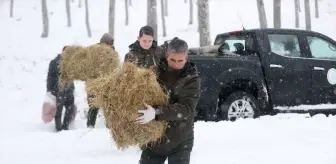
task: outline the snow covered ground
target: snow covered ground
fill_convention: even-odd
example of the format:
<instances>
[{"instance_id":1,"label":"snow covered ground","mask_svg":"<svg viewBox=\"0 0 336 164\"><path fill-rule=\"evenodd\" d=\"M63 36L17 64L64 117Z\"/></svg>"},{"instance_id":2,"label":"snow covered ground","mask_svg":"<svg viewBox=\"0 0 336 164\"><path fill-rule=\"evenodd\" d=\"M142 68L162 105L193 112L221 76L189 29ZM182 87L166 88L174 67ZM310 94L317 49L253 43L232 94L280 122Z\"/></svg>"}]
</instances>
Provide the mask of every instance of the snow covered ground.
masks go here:
<instances>
[{"instance_id":1,"label":"snow covered ground","mask_svg":"<svg viewBox=\"0 0 336 164\"><path fill-rule=\"evenodd\" d=\"M90 2L90 16L93 38L87 38L84 20L84 8L78 8L76 2L72 4L73 28L66 28L65 2L61 0L48 0L50 19L50 37L46 39L41 39L41 12L39 0L15 0L14 18L9 18L9 1L0 1L0 98L1 102L0 115L0 163L11 164L33 163L38 164L47 163L54 164L93 163L97 164L114 163L137 163L141 152L136 147L123 152L117 150L110 138L107 130L99 118L97 128L90 131L85 126L85 121L79 115L69 131L53 133L53 123L45 125L41 120L41 107L45 90L45 81L48 62L59 53L64 44L92 44L98 41L100 37L107 29L108 0L101 0L97 2ZM197 122L195 126L195 144L191 159L192 164L211 163L250 164L295 164L299 163L310 164L336 164L336 117L326 117L322 115L318 115L311 118L304 114L284 114L271 117L267 116L254 120L239 120L235 122L227 122L211 123ZM241 29L238 12L246 28L254 28L259 27L256 2L251 0L210 0L211 32L212 40L217 33ZM130 26L124 27L124 1L117 0L116 15L116 48L122 57L127 51L127 46L136 39L139 28L145 24L146 18L146 5L145 0L133 0L133 5L130 11ZM168 33L169 37L164 38L160 37L159 42L177 36L187 40L191 46L198 46L198 37L196 25L188 25L188 5L181 0L169 0L169 15L167 19ZM312 19L313 30L326 34L336 40L336 3L332 0L320 0L320 19ZM283 0L282 19L283 27L294 28L294 2L290 0ZM76 86L76 101L80 109L87 107L82 83L78 82ZM272 27L272 1L265 0L269 26ZM301 28L304 28L304 13L301 11Z\"/></svg>"}]
</instances>

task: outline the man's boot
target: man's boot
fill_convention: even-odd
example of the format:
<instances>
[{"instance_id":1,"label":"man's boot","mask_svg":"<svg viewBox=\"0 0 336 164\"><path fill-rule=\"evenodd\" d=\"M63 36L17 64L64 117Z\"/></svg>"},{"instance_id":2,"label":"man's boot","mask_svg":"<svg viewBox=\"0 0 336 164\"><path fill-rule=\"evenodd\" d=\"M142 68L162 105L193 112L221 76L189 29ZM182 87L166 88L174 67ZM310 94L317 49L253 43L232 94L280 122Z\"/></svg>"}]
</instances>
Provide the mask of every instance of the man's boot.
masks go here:
<instances>
[{"instance_id":1,"label":"man's boot","mask_svg":"<svg viewBox=\"0 0 336 164\"><path fill-rule=\"evenodd\" d=\"M62 125L61 116L59 116L55 115L55 127L57 132L62 130L63 129Z\"/></svg>"},{"instance_id":2,"label":"man's boot","mask_svg":"<svg viewBox=\"0 0 336 164\"><path fill-rule=\"evenodd\" d=\"M57 132L62 130L63 129L62 126L62 119L63 103L63 98L61 93L58 93L57 97L56 98L56 111L54 119L55 117L55 127Z\"/></svg>"},{"instance_id":3,"label":"man's boot","mask_svg":"<svg viewBox=\"0 0 336 164\"><path fill-rule=\"evenodd\" d=\"M93 107L89 109L88 114L87 127L90 128L94 128L96 121L96 120L98 113L99 109L97 108L93 108Z\"/></svg>"},{"instance_id":4,"label":"man's boot","mask_svg":"<svg viewBox=\"0 0 336 164\"><path fill-rule=\"evenodd\" d=\"M70 104L72 105L67 105L65 106L66 108L65 114L63 122L63 130L69 130L69 125L71 121L72 117L73 110L74 108L74 104Z\"/></svg>"}]
</instances>

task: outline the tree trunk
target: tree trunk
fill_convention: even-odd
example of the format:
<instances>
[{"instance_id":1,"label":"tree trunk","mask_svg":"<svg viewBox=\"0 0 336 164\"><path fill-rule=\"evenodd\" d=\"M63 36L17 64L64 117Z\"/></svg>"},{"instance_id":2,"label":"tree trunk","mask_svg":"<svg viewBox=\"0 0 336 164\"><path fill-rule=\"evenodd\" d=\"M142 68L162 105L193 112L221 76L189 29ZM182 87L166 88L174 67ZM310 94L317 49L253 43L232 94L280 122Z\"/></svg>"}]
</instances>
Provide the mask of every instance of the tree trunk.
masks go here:
<instances>
[{"instance_id":1,"label":"tree trunk","mask_svg":"<svg viewBox=\"0 0 336 164\"><path fill-rule=\"evenodd\" d=\"M89 13L89 7L88 0L85 0L85 19L87 31L88 38L89 36L91 39L92 35L91 28L90 26Z\"/></svg>"},{"instance_id":2,"label":"tree trunk","mask_svg":"<svg viewBox=\"0 0 336 164\"><path fill-rule=\"evenodd\" d=\"M43 38L47 38L49 35L49 22L48 13L47 4L46 0L41 0L42 17L43 29L43 31L41 37Z\"/></svg>"},{"instance_id":3,"label":"tree trunk","mask_svg":"<svg viewBox=\"0 0 336 164\"><path fill-rule=\"evenodd\" d=\"M301 4L300 0L298 0L298 4L299 12L303 11L301 9Z\"/></svg>"},{"instance_id":4,"label":"tree trunk","mask_svg":"<svg viewBox=\"0 0 336 164\"><path fill-rule=\"evenodd\" d=\"M315 18L319 18L319 6L318 8L319 4L318 6L318 0L315 0Z\"/></svg>"},{"instance_id":5,"label":"tree trunk","mask_svg":"<svg viewBox=\"0 0 336 164\"><path fill-rule=\"evenodd\" d=\"M154 32L154 40L158 41L158 35L156 34L158 34L157 30L158 32L157 17L157 5L156 0L147 0L148 5L146 6L148 7L147 12L148 12L147 15L147 24L153 28Z\"/></svg>"},{"instance_id":6,"label":"tree trunk","mask_svg":"<svg viewBox=\"0 0 336 164\"><path fill-rule=\"evenodd\" d=\"M82 0L78 0L78 7L81 8L82 6Z\"/></svg>"},{"instance_id":7,"label":"tree trunk","mask_svg":"<svg viewBox=\"0 0 336 164\"><path fill-rule=\"evenodd\" d=\"M10 3L10 16L12 19L13 15L14 5L14 0L11 0Z\"/></svg>"},{"instance_id":8,"label":"tree trunk","mask_svg":"<svg viewBox=\"0 0 336 164\"><path fill-rule=\"evenodd\" d=\"M199 36L200 46L207 46L211 44L210 35L210 29L209 12L209 0L198 0L198 5L199 23Z\"/></svg>"},{"instance_id":9,"label":"tree trunk","mask_svg":"<svg viewBox=\"0 0 336 164\"><path fill-rule=\"evenodd\" d=\"M150 7L151 9L150 5L150 1L152 0L147 0L147 21L146 19L147 23L148 24L150 17Z\"/></svg>"},{"instance_id":10,"label":"tree trunk","mask_svg":"<svg viewBox=\"0 0 336 164\"><path fill-rule=\"evenodd\" d=\"M265 9L263 0L257 0L258 15L259 17L260 28L267 28L267 21Z\"/></svg>"},{"instance_id":11,"label":"tree trunk","mask_svg":"<svg viewBox=\"0 0 336 164\"><path fill-rule=\"evenodd\" d=\"M296 0L294 1L295 5L295 27L298 28L299 28L300 24L299 17L300 8L299 10L300 0Z\"/></svg>"},{"instance_id":12,"label":"tree trunk","mask_svg":"<svg viewBox=\"0 0 336 164\"><path fill-rule=\"evenodd\" d=\"M281 28L281 0L273 0L273 14L274 28Z\"/></svg>"},{"instance_id":13,"label":"tree trunk","mask_svg":"<svg viewBox=\"0 0 336 164\"><path fill-rule=\"evenodd\" d=\"M166 24L164 12L164 0L161 0L161 13L162 25L163 33L163 37L166 37L167 35L166 28Z\"/></svg>"},{"instance_id":14,"label":"tree trunk","mask_svg":"<svg viewBox=\"0 0 336 164\"><path fill-rule=\"evenodd\" d=\"M163 15L168 16L168 0L164 0L164 10L165 14Z\"/></svg>"},{"instance_id":15,"label":"tree trunk","mask_svg":"<svg viewBox=\"0 0 336 164\"><path fill-rule=\"evenodd\" d=\"M189 25L193 24L193 12L194 14L193 7L193 1L191 0L189 0Z\"/></svg>"},{"instance_id":16,"label":"tree trunk","mask_svg":"<svg viewBox=\"0 0 336 164\"><path fill-rule=\"evenodd\" d=\"M309 0L305 0L304 2L305 12L305 16L306 30L309 30L310 32L311 28L311 19L310 8L310 4Z\"/></svg>"},{"instance_id":17,"label":"tree trunk","mask_svg":"<svg viewBox=\"0 0 336 164\"><path fill-rule=\"evenodd\" d=\"M200 25L201 27L200 20L200 13L199 9L200 11L199 6L199 1L201 0L196 0L197 10L197 22L198 20L197 24L198 22L197 32L200 32Z\"/></svg>"},{"instance_id":18,"label":"tree trunk","mask_svg":"<svg viewBox=\"0 0 336 164\"><path fill-rule=\"evenodd\" d=\"M110 0L109 9L109 18L108 16L109 20L109 33L114 39L114 32L115 16L115 0Z\"/></svg>"},{"instance_id":19,"label":"tree trunk","mask_svg":"<svg viewBox=\"0 0 336 164\"><path fill-rule=\"evenodd\" d=\"M132 0L129 0L129 6L132 6Z\"/></svg>"},{"instance_id":20,"label":"tree trunk","mask_svg":"<svg viewBox=\"0 0 336 164\"><path fill-rule=\"evenodd\" d=\"M71 27L71 11L70 4L70 0L66 0L66 8L67 22L67 27Z\"/></svg>"},{"instance_id":21,"label":"tree trunk","mask_svg":"<svg viewBox=\"0 0 336 164\"><path fill-rule=\"evenodd\" d=\"M128 0L125 0L125 24L126 26L129 25L129 11Z\"/></svg>"},{"instance_id":22,"label":"tree trunk","mask_svg":"<svg viewBox=\"0 0 336 164\"><path fill-rule=\"evenodd\" d=\"M184 0L184 3L187 4L188 2L188 0Z\"/></svg>"}]
</instances>

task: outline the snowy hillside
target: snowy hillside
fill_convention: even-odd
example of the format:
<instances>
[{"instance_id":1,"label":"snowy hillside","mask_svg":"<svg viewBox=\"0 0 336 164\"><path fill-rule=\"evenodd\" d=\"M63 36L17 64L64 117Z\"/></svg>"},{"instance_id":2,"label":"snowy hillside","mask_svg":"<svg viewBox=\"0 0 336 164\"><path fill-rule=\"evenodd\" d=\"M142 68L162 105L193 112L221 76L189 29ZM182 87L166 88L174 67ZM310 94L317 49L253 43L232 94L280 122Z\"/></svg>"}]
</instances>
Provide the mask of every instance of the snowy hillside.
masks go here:
<instances>
[{"instance_id":1,"label":"snowy hillside","mask_svg":"<svg viewBox=\"0 0 336 164\"><path fill-rule=\"evenodd\" d=\"M40 38L42 30L41 15L41 5L39 0L15 0L14 18L9 18L9 1L0 1L0 98L1 102L0 137L0 163L9 164L20 164L24 163L41 164L56 164L93 163L97 164L116 163L137 163L141 152L135 148L122 152L117 150L111 141L107 130L99 118L97 128L89 131L80 113L70 131L63 131L59 133L53 133L54 127L53 123L45 125L41 122L41 109L45 88L45 79L49 61L57 55L65 44L92 44L98 42L102 34L107 31L108 0L90 1L90 18L93 37L87 39L85 26L84 8L78 8L76 3L72 3L73 28L66 28L65 2L61 0L48 0L48 5L50 24L50 36L44 40ZM195 126L195 144L191 159L191 164L216 163L241 164L295 164L299 163L310 164L336 164L336 117L327 117L323 115L318 115L312 118L307 115L289 114L272 116L267 116L254 120L239 120L235 122L227 122L211 123L197 122ZM257 28L259 25L256 5L256 1L250 0L210 0L210 16L211 36L213 41L216 34L227 31L241 29L240 16L246 29ZM115 47L122 57L127 52L129 44L135 41L139 28L145 24L146 18L146 0L133 0L133 4L130 10L130 26L124 26L124 0L116 0L116 28ZM188 26L188 5L181 0L169 0L169 15L167 19L167 28L168 38L159 37L159 42L177 36L186 40L192 46L198 46L197 24ZM336 0L320 0L320 19L312 18L312 29L336 39ZM289 28L294 28L294 0L282 0L282 27ZM87 107L82 83L76 83L76 101L80 110ZM273 21L271 0L265 0L268 24L272 28ZM300 12L300 28L304 29L304 12ZM312 10L314 4L311 0ZM161 25L159 33L161 37ZM195 12L195 23L197 17Z\"/></svg>"}]
</instances>

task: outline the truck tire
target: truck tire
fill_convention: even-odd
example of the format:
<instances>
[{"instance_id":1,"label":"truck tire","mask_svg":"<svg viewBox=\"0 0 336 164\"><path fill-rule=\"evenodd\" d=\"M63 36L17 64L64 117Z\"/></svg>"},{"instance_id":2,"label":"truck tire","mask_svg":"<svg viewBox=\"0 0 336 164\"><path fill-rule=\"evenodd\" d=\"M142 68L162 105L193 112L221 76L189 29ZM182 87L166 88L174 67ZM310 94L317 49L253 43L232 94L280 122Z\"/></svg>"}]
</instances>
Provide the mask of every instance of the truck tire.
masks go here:
<instances>
[{"instance_id":1,"label":"truck tire","mask_svg":"<svg viewBox=\"0 0 336 164\"><path fill-rule=\"evenodd\" d=\"M219 114L220 112L220 117L224 120L234 121L241 118L256 118L260 116L260 109L257 102L256 98L251 94L246 92L240 91L236 92L235 92L228 96L228 98L220 105L220 109Z\"/></svg>"}]
</instances>

